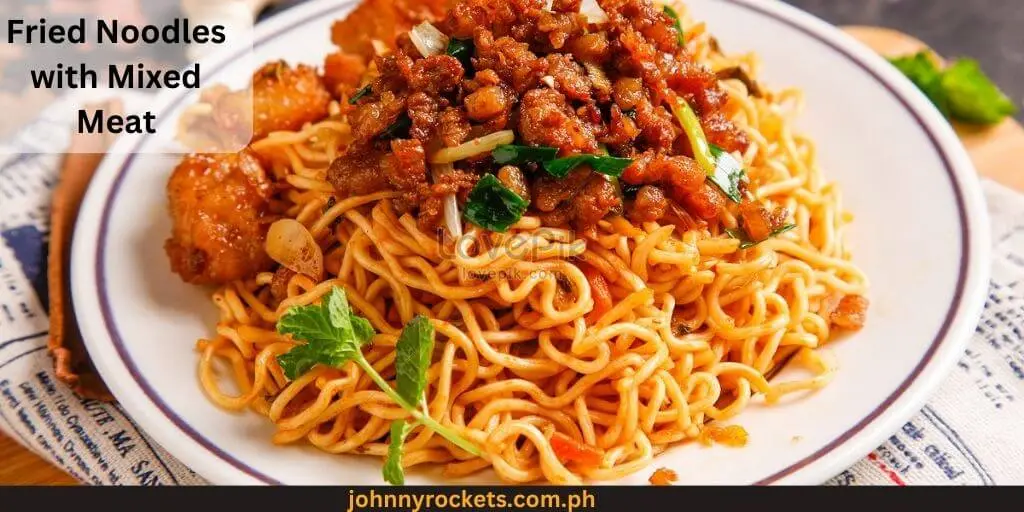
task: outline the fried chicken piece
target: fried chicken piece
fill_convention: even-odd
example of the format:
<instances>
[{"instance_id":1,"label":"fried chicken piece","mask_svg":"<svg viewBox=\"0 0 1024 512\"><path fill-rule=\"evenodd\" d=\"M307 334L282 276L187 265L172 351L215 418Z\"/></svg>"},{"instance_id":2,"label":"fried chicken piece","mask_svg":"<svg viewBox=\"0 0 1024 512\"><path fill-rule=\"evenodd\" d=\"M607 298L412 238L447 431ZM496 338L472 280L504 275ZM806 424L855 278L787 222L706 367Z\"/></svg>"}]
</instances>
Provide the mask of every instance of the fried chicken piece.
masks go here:
<instances>
[{"instance_id":1,"label":"fried chicken piece","mask_svg":"<svg viewBox=\"0 0 1024 512\"><path fill-rule=\"evenodd\" d=\"M253 140L259 140L274 131L297 130L307 123L319 120L327 116L331 96L313 67L302 65L293 68L282 61L266 64L254 74L252 86L253 115Z\"/></svg>"},{"instance_id":2,"label":"fried chicken piece","mask_svg":"<svg viewBox=\"0 0 1024 512\"><path fill-rule=\"evenodd\" d=\"M447 10L448 0L364 0L345 19L335 22L331 28L331 40L346 52L358 54L369 60L375 55L372 41L377 40L391 48L395 48L397 36L409 30L414 26L424 21L435 21L441 19Z\"/></svg>"},{"instance_id":3,"label":"fried chicken piece","mask_svg":"<svg viewBox=\"0 0 1024 512\"><path fill-rule=\"evenodd\" d=\"M172 270L185 281L194 284L221 284L251 276L270 267L272 262L265 252L264 243L268 223L266 219L272 189L271 184L260 162L253 153L245 150L239 153L222 155L198 154L187 155L173 172L167 186L171 217L173 224L171 237L165 242L165 250L170 260Z\"/></svg>"}]
</instances>

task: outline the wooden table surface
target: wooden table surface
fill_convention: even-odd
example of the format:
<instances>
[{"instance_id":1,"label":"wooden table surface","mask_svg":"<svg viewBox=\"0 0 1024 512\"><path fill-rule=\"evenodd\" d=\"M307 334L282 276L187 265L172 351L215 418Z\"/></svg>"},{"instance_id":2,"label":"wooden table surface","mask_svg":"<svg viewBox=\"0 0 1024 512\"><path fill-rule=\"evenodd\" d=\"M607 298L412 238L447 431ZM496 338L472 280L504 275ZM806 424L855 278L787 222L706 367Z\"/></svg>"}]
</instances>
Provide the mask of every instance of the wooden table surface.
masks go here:
<instances>
[{"instance_id":1,"label":"wooden table surface","mask_svg":"<svg viewBox=\"0 0 1024 512\"><path fill-rule=\"evenodd\" d=\"M980 174L1024 193L1024 172L1020 163L1024 161L1024 128L1011 119L998 126L982 130L963 127L956 127ZM77 481L9 438L0 434L0 484L31 485L75 485ZM886 29L867 27L846 27L847 31L882 54L899 55L914 52L924 46L921 42L904 34Z\"/></svg>"}]
</instances>

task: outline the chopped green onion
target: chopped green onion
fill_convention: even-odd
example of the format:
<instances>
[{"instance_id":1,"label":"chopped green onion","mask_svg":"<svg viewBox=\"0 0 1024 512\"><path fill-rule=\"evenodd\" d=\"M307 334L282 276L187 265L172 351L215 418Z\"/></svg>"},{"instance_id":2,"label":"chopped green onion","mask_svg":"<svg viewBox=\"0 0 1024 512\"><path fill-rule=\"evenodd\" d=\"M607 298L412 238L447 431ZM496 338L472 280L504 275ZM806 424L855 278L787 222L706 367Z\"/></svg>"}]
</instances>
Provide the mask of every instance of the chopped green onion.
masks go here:
<instances>
[{"instance_id":1,"label":"chopped green onion","mask_svg":"<svg viewBox=\"0 0 1024 512\"><path fill-rule=\"evenodd\" d=\"M742 201L742 196L739 187L744 178L745 174L743 167L732 155L714 144L710 144L710 150L716 161L715 173L707 178L714 184L732 201L738 203Z\"/></svg>"},{"instance_id":2,"label":"chopped green onion","mask_svg":"<svg viewBox=\"0 0 1024 512\"><path fill-rule=\"evenodd\" d=\"M613 177L618 177L632 163L631 159L608 156L607 154L599 155L588 154L559 158L555 158L558 152L557 148L542 146L529 146L508 144L499 146L492 151L492 155L496 163L503 164L518 164L535 163L540 164L550 174L558 178L563 178L580 165L589 165L594 171Z\"/></svg>"},{"instance_id":3,"label":"chopped green onion","mask_svg":"<svg viewBox=\"0 0 1024 512\"><path fill-rule=\"evenodd\" d=\"M543 165L544 169L550 174L558 178L563 178L569 174L572 170L581 165L587 164L595 171L609 176L616 177L620 176L624 170L632 163L632 159L588 154L589 155L578 155L546 161Z\"/></svg>"},{"instance_id":4,"label":"chopped green onion","mask_svg":"<svg viewBox=\"0 0 1024 512\"><path fill-rule=\"evenodd\" d=\"M739 183L744 179L744 172L740 163L729 154L720 148L709 143L698 118L696 114L686 101L680 97L673 103L673 111L680 123L690 143L696 160L707 175L709 180L713 183L731 200L738 203L742 199L739 189Z\"/></svg>"},{"instance_id":5,"label":"chopped green onion","mask_svg":"<svg viewBox=\"0 0 1024 512\"><path fill-rule=\"evenodd\" d=\"M685 36L683 28L682 28L680 19L678 15L672 7L665 5L663 8L663 12L673 20L673 26L677 32L677 39L680 46L685 46Z\"/></svg>"},{"instance_id":6,"label":"chopped green onion","mask_svg":"<svg viewBox=\"0 0 1024 512\"><path fill-rule=\"evenodd\" d=\"M403 112L396 120L396 121L386 128L378 137L383 140L402 138L406 137L411 126L412 122L408 115Z\"/></svg>"},{"instance_id":7,"label":"chopped green onion","mask_svg":"<svg viewBox=\"0 0 1024 512\"><path fill-rule=\"evenodd\" d=\"M673 111L688 138L696 160L708 176L713 176L717 166L714 155L711 150L709 143L698 118L691 106L681 97L677 97L672 106Z\"/></svg>"},{"instance_id":8,"label":"chopped green onion","mask_svg":"<svg viewBox=\"0 0 1024 512\"><path fill-rule=\"evenodd\" d=\"M348 103L354 105L362 98L372 93L372 84L369 84L360 89L349 98Z\"/></svg>"},{"instance_id":9,"label":"chopped green onion","mask_svg":"<svg viewBox=\"0 0 1024 512\"><path fill-rule=\"evenodd\" d=\"M466 76L472 76L474 70L471 59L474 52L474 42L470 39L459 39L451 38L446 50L446 54L456 58L463 66Z\"/></svg>"},{"instance_id":10,"label":"chopped green onion","mask_svg":"<svg viewBox=\"0 0 1024 512\"><path fill-rule=\"evenodd\" d=\"M497 232L504 232L521 218L528 206L528 202L503 184L492 174L485 174L476 184L468 196L468 200L463 209L463 217L470 222L485 229Z\"/></svg>"},{"instance_id":11,"label":"chopped green onion","mask_svg":"<svg viewBox=\"0 0 1024 512\"><path fill-rule=\"evenodd\" d=\"M512 164L517 165L529 163L542 163L557 158L558 148L542 146L531 146L508 144L497 146L492 152L492 156L497 164Z\"/></svg>"},{"instance_id":12,"label":"chopped green onion","mask_svg":"<svg viewBox=\"0 0 1024 512\"><path fill-rule=\"evenodd\" d=\"M739 249L746 249L755 246L765 240L757 241L752 240L747 232L740 227L733 229L726 229L726 233L731 237L740 240ZM786 224L776 229L769 234L768 238L774 237L796 228L796 224Z\"/></svg>"}]
</instances>

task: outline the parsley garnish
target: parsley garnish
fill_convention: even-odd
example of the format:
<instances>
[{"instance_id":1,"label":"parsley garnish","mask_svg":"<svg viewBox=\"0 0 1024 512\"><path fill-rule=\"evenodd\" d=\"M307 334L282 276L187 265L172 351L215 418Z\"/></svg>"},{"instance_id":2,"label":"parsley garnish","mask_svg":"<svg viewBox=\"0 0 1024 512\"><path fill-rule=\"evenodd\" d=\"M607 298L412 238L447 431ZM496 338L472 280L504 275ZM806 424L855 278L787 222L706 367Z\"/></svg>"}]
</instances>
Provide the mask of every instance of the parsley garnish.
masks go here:
<instances>
[{"instance_id":1,"label":"parsley garnish","mask_svg":"<svg viewBox=\"0 0 1024 512\"><path fill-rule=\"evenodd\" d=\"M441 424L430 416L426 409L424 392L434 344L434 329L426 317L418 316L409 322L401 334L396 345L397 390L391 387L363 356L361 347L369 342L375 332L369 321L354 314L342 289L335 286L318 304L292 307L277 322L277 332L290 335L296 341L301 343L276 359L289 380L297 378L317 364L340 368L350 361L356 363L390 399L409 413L409 420L397 420L392 425L392 438L383 472L385 480L394 484L402 484L404 480L401 464L401 449L410 428L420 425L435 432L467 452L479 456L481 451L452 428Z\"/></svg>"},{"instance_id":2,"label":"parsley garnish","mask_svg":"<svg viewBox=\"0 0 1024 512\"><path fill-rule=\"evenodd\" d=\"M967 123L980 124L995 124L1000 122L1006 117L1016 113L1017 107L983 72L977 62L971 59L960 59L955 61L945 69L940 69L928 52L923 51L916 54L893 59L889 61L915 84L947 118Z\"/></svg>"}]
</instances>

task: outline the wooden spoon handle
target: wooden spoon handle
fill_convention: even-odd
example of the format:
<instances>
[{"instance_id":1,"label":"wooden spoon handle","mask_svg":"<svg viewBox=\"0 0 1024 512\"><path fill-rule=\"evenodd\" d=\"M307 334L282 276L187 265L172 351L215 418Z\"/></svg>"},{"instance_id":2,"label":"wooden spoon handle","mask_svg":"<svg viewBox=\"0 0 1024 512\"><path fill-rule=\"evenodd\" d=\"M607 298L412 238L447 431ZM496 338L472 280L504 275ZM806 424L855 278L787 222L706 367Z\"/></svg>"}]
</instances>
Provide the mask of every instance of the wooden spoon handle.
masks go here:
<instances>
[{"instance_id":1,"label":"wooden spoon handle","mask_svg":"<svg viewBox=\"0 0 1024 512\"><path fill-rule=\"evenodd\" d=\"M106 151L114 139L108 135L86 135L74 134L71 140L71 145L63 161L51 208L51 228L48 261L48 285L50 301L50 333L48 348L54 359L55 372L58 378L69 385L80 396L108 401L113 399L88 357L77 322L71 298L70 281L70 255L73 230L78 211L87 188ZM103 104L88 107L114 113L122 113L124 107L118 99Z\"/></svg>"}]
</instances>

